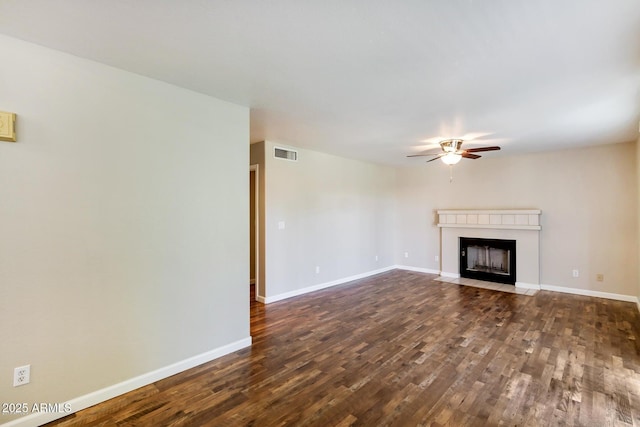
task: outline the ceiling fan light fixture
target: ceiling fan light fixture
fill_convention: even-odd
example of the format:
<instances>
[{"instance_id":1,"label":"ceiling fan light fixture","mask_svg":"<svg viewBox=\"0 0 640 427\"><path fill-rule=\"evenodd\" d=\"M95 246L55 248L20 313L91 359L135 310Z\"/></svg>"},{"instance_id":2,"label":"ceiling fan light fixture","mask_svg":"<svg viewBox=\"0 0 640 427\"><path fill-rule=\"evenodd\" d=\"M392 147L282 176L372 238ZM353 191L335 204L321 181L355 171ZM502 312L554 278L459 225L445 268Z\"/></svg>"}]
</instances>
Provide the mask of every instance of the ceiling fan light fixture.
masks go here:
<instances>
[{"instance_id":1,"label":"ceiling fan light fixture","mask_svg":"<svg viewBox=\"0 0 640 427\"><path fill-rule=\"evenodd\" d=\"M463 155L453 152L448 152L447 154L441 157L442 162L448 165L454 165L458 163L461 159Z\"/></svg>"}]
</instances>

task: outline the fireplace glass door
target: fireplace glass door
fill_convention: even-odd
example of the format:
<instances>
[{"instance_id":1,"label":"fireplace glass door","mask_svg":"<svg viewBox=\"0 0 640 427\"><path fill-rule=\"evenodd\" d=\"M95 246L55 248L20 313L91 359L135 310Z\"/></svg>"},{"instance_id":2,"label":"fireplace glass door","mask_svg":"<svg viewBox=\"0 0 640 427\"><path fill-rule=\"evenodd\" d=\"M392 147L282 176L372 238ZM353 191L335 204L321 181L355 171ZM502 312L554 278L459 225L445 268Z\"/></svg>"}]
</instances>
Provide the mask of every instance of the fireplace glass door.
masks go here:
<instances>
[{"instance_id":1,"label":"fireplace glass door","mask_svg":"<svg viewBox=\"0 0 640 427\"><path fill-rule=\"evenodd\" d=\"M516 245L514 240L484 239L460 237L460 273L461 277L509 284L515 284L516 277L515 275Z\"/></svg>"}]
</instances>

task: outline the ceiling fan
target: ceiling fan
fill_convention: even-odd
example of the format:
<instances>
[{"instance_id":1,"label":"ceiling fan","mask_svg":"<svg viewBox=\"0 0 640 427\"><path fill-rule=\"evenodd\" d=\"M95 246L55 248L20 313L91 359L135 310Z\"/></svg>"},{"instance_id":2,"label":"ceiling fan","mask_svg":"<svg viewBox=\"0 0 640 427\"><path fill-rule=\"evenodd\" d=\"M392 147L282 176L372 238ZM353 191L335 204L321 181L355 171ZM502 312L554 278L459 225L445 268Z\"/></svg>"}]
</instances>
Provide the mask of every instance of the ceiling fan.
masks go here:
<instances>
[{"instance_id":1,"label":"ceiling fan","mask_svg":"<svg viewBox=\"0 0 640 427\"><path fill-rule=\"evenodd\" d=\"M458 163L463 158L476 159L482 156L473 153L500 150L500 146L495 146L479 147L467 149L461 149L461 146L464 141L461 139L447 139L439 142L442 151L439 153L427 153L410 155L406 157L436 156L426 162L429 162L440 159L447 165L453 165Z\"/></svg>"}]
</instances>

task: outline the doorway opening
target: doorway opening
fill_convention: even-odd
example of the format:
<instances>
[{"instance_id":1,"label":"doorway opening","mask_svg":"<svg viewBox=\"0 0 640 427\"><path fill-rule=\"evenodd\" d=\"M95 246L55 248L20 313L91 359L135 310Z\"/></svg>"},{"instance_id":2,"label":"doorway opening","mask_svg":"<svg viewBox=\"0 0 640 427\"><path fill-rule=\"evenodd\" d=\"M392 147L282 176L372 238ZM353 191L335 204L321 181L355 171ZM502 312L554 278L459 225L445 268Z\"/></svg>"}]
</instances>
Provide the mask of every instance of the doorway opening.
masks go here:
<instances>
[{"instance_id":1,"label":"doorway opening","mask_svg":"<svg viewBox=\"0 0 640 427\"><path fill-rule=\"evenodd\" d=\"M250 165L249 176L249 240L250 255L249 259L250 267L249 275L250 297L251 301L259 301L259 182L258 165Z\"/></svg>"}]
</instances>

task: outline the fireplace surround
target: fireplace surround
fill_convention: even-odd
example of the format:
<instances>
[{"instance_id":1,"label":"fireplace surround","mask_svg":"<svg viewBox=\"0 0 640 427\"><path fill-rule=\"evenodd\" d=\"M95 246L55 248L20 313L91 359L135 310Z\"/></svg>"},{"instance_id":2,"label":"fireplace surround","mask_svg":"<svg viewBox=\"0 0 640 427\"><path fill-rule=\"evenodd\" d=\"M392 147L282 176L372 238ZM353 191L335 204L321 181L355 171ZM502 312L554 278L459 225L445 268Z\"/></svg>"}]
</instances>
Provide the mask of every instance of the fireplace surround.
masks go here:
<instances>
[{"instance_id":1,"label":"fireplace surround","mask_svg":"<svg viewBox=\"0 0 640 427\"><path fill-rule=\"evenodd\" d=\"M459 241L460 237L489 239L514 240L516 245L517 257L515 261L515 284L516 288L540 289L540 270L539 259L541 226L540 221L541 211L537 209L507 209L493 210L471 209L467 210L457 209L436 210L436 219L440 232L440 276L454 278L460 277L460 262Z\"/></svg>"}]
</instances>

